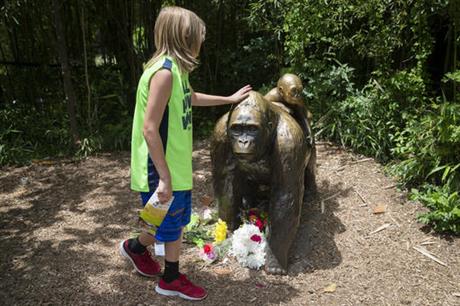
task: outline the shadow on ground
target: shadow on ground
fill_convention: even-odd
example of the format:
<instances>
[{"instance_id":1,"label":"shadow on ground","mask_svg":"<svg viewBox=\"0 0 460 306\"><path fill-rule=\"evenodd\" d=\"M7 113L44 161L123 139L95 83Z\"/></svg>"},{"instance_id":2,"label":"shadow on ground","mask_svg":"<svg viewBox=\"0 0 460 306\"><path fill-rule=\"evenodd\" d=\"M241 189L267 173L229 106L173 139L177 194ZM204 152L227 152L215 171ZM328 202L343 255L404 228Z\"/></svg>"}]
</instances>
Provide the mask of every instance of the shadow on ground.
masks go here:
<instances>
[{"instance_id":1,"label":"shadow on ground","mask_svg":"<svg viewBox=\"0 0 460 306\"><path fill-rule=\"evenodd\" d=\"M345 189L341 183L333 184L327 181L322 181L318 186L318 193L314 196L310 196L305 199L303 204L301 220L299 229L297 233L297 237L292 248L292 254L290 257L290 265L288 271L289 275L297 275L301 273L313 272L315 270L322 270L334 268L342 262L342 256L334 240L335 235L345 231L345 227L339 218L334 215L339 206L338 200L346 195L351 191L350 188ZM324 211L322 211L321 204L321 200L327 198L332 195L341 195L324 201Z\"/></svg>"}]
</instances>

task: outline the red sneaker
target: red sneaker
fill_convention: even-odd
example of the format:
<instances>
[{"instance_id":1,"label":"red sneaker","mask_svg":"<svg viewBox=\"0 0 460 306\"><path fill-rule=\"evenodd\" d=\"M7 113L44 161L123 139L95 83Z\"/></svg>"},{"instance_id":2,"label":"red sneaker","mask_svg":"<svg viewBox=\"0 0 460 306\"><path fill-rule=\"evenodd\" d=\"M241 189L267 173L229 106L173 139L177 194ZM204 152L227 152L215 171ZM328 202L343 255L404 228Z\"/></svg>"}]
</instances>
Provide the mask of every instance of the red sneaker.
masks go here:
<instances>
[{"instance_id":1,"label":"red sneaker","mask_svg":"<svg viewBox=\"0 0 460 306\"><path fill-rule=\"evenodd\" d=\"M157 261L153 260L148 250L141 254L137 254L130 251L128 247L128 240L126 240L121 242L119 246L120 254L130 260L134 267L137 272L144 276L149 277L153 277L157 275L161 272L161 268L159 263Z\"/></svg>"},{"instance_id":2,"label":"red sneaker","mask_svg":"<svg viewBox=\"0 0 460 306\"><path fill-rule=\"evenodd\" d=\"M166 283L163 279L161 279L155 289L157 293L168 296L178 296L184 299L189 300L202 300L207 297L207 293L205 289L201 287L195 285L190 281L187 278L184 274L180 274L180 277L170 283Z\"/></svg>"}]
</instances>

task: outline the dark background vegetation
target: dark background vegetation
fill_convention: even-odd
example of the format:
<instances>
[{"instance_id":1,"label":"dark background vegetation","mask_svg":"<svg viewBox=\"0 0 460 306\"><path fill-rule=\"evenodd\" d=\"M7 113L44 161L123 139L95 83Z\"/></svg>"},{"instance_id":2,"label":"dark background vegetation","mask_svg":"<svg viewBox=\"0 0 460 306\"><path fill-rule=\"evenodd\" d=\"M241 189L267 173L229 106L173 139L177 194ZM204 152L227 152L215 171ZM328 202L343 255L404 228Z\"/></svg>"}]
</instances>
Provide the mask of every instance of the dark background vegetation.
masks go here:
<instances>
[{"instance_id":1,"label":"dark background vegetation","mask_svg":"<svg viewBox=\"0 0 460 306\"><path fill-rule=\"evenodd\" d=\"M245 0L228 1L222 0L173 1L85 0L2 0L0 8L0 165L26 164L34 159L53 158L72 155L85 156L98 151L129 150L131 125L136 87L143 65L154 52L153 25L161 6L178 5L195 11L207 23L207 37L200 57L201 65L190 77L195 91L227 95L247 83L262 92L268 90L283 72L293 72L301 75L305 85L305 100L314 117L313 125L318 139L326 139L373 157L388 165L388 170L399 178L402 186L412 188L411 196L421 201L432 210L418 218L439 231L460 232L460 96L459 92L460 0L360 0L350 1L328 0ZM196 137L208 137L216 119L229 107L194 109L194 129Z\"/></svg>"}]
</instances>

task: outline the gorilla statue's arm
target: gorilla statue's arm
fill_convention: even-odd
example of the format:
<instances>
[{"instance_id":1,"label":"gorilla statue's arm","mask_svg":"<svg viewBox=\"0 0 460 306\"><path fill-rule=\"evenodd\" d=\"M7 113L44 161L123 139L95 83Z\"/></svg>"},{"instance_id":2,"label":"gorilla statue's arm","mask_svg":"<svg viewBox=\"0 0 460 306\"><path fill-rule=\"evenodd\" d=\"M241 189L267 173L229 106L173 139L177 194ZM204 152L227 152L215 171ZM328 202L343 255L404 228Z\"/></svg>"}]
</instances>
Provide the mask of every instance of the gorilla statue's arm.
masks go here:
<instances>
[{"instance_id":1,"label":"gorilla statue's arm","mask_svg":"<svg viewBox=\"0 0 460 306\"><path fill-rule=\"evenodd\" d=\"M277 136L273 148L272 157L273 173L279 174L273 177L269 208L270 223L268 237L269 247L267 250L267 257L266 268L267 272L274 274L282 274L286 273L289 251L291 245L294 240L300 221L301 210L303 198L304 184L304 174L306 163L309 157L309 152L303 139L304 136L301 130L293 127L297 125L292 117L281 115L281 119L278 125ZM289 220L293 223L287 225L285 220Z\"/></svg>"},{"instance_id":2,"label":"gorilla statue's arm","mask_svg":"<svg viewBox=\"0 0 460 306\"><path fill-rule=\"evenodd\" d=\"M219 119L215 127L212 139L211 140L211 158L214 164L220 166L212 168L214 195L219 206L219 217L223 220L228 221L229 229L233 230L237 228L238 224L237 218L241 200L238 189L238 182L235 178L235 165L232 159L231 145L228 138L227 129L228 113Z\"/></svg>"},{"instance_id":3,"label":"gorilla statue's arm","mask_svg":"<svg viewBox=\"0 0 460 306\"><path fill-rule=\"evenodd\" d=\"M274 87L276 88L271 89L263 98L282 109L283 110L291 114L293 114L293 110L283 104L284 102L283 98L280 94L278 90L278 88Z\"/></svg>"}]
</instances>

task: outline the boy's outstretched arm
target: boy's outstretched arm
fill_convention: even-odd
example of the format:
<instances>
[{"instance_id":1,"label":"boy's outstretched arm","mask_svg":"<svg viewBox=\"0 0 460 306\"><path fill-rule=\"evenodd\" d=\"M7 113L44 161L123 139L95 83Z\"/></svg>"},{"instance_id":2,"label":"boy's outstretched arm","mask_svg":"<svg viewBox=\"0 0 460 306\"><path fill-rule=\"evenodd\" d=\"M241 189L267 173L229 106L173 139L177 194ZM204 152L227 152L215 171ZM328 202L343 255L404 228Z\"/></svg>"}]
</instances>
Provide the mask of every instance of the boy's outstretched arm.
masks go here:
<instances>
[{"instance_id":1,"label":"boy's outstretched arm","mask_svg":"<svg viewBox=\"0 0 460 306\"><path fill-rule=\"evenodd\" d=\"M229 104L238 103L248 97L249 93L252 89L251 85L246 85L240 89L230 96L221 96L211 95L195 92L194 92L192 88L192 106L211 106Z\"/></svg>"},{"instance_id":2,"label":"boy's outstretched arm","mask_svg":"<svg viewBox=\"0 0 460 306\"><path fill-rule=\"evenodd\" d=\"M172 85L172 73L168 70L159 70L151 79L149 89L149 93L145 112L143 130L143 134L147 144L149 153L159 176L159 184L157 189L159 201L163 203L168 201L172 196L172 191L170 171L166 162L164 148L159 131L160 124L167 104L171 95Z\"/></svg>"}]
</instances>

